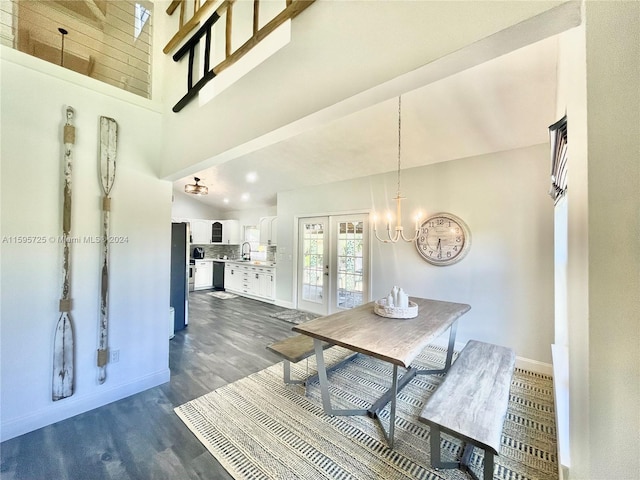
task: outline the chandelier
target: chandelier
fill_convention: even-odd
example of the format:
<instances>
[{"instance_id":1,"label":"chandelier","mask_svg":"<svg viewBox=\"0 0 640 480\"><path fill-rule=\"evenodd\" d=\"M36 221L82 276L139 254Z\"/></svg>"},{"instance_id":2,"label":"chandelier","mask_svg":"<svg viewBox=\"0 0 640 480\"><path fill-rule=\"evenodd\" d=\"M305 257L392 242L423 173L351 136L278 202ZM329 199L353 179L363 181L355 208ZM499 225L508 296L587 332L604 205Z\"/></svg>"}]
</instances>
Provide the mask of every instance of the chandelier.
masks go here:
<instances>
[{"instance_id":1,"label":"chandelier","mask_svg":"<svg viewBox=\"0 0 640 480\"><path fill-rule=\"evenodd\" d=\"M208 187L203 185L199 185L200 178L194 176L195 184L186 184L185 187L185 192L190 194L199 195L207 195L208 193Z\"/></svg>"},{"instance_id":2,"label":"chandelier","mask_svg":"<svg viewBox=\"0 0 640 480\"><path fill-rule=\"evenodd\" d=\"M398 150L397 173L397 194L393 199L396 203L396 224L393 236L391 233L391 214L387 213L387 222L386 227L388 239L380 238L377 231L377 216L374 214L374 233L377 239L384 243L395 243L402 239L407 242L414 242L417 238L419 234L419 221L421 217L419 212L415 217L415 229L410 238L406 238L402 224L401 202L406 198L401 196L400 184L401 164L401 98L399 95L398 100Z\"/></svg>"}]
</instances>

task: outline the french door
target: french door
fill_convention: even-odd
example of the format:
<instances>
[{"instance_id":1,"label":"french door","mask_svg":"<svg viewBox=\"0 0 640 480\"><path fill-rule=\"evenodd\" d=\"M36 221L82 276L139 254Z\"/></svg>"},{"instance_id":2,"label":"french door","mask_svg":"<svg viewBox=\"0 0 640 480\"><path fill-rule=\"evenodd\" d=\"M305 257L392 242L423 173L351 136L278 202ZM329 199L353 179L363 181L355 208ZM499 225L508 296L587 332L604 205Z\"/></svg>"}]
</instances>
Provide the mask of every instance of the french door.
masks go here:
<instances>
[{"instance_id":1,"label":"french door","mask_svg":"<svg viewBox=\"0 0 640 480\"><path fill-rule=\"evenodd\" d=\"M300 218L298 225L298 261L297 290L298 308L321 315L333 313L339 310L352 308L369 301L369 256L368 215L358 214Z\"/></svg>"}]
</instances>

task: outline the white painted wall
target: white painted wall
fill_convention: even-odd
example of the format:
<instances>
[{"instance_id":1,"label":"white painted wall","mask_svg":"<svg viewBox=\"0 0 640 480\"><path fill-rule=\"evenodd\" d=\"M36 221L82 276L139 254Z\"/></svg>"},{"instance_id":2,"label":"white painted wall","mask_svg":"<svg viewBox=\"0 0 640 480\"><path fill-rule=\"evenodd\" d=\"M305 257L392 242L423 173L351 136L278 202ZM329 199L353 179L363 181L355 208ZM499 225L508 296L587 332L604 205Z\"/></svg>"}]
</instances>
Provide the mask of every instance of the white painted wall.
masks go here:
<instances>
[{"instance_id":1,"label":"white painted wall","mask_svg":"<svg viewBox=\"0 0 640 480\"><path fill-rule=\"evenodd\" d=\"M169 381L167 320L169 308L170 231L171 183L158 180L161 117L152 103L133 99L134 95L3 47L1 53L1 235L3 240L16 236L32 236L43 239L44 243L26 245L2 241L1 248L0 386L1 436L4 440L157 385ZM71 296L73 303L71 314L75 328L76 358L75 394L55 403L51 399L53 333L60 314L62 248L60 244L51 242L48 238L61 235L63 110L67 104L76 110L76 142L74 155L72 233L81 237L99 235L101 226L101 192L98 163L100 115L110 116L119 123L117 176L112 193L112 234L123 238L125 243L113 244L111 251L111 268L109 345L121 351L119 363L107 365L107 383L98 386L96 360L98 332L100 248L98 243L75 243L72 248Z\"/></svg>"},{"instance_id":2,"label":"white painted wall","mask_svg":"<svg viewBox=\"0 0 640 480\"><path fill-rule=\"evenodd\" d=\"M589 479L640 479L640 458L637 453L640 429L640 87L640 2L589 2L584 5L586 29L586 101L588 196L586 200L588 215L588 232L575 240L580 246L579 255L588 255L588 297L570 299L570 307L589 312L586 316L572 319L570 350L572 397L572 468L571 477ZM586 378L579 388L573 391L575 382ZM588 416L577 417L587 410Z\"/></svg>"},{"instance_id":3,"label":"white painted wall","mask_svg":"<svg viewBox=\"0 0 640 480\"><path fill-rule=\"evenodd\" d=\"M549 163L548 145L532 147L405 170L402 174L402 194L408 198L403 203L405 228L410 221L410 212L420 206L427 215L443 211L455 214L463 219L471 229L472 247L466 258L457 264L446 267L435 267L422 260L412 244L387 245L372 239L372 298L380 298L395 285L400 285L411 295L471 304L472 309L460 322L458 339L463 342L472 338L509 346L516 350L517 355L550 364L550 345L553 340L553 201L547 196ZM297 216L354 211L384 210L393 206L391 199L395 194L396 174L386 174L312 188L280 193L278 197L278 214L277 299L280 303L294 302L294 285L295 259L290 257L295 250L294 230Z\"/></svg>"},{"instance_id":4,"label":"white painted wall","mask_svg":"<svg viewBox=\"0 0 640 480\"><path fill-rule=\"evenodd\" d=\"M567 112L569 153L568 175L567 324L569 407L570 468L563 473L572 479L640 479L640 461L636 452L640 430L640 268L640 131L640 28L640 4L636 2L585 2L583 6L583 25L562 35L559 66L558 115ZM563 342L562 325L555 339Z\"/></svg>"},{"instance_id":5,"label":"white painted wall","mask_svg":"<svg viewBox=\"0 0 640 480\"><path fill-rule=\"evenodd\" d=\"M176 64L169 55L161 58L165 78L163 95L167 102L163 137L170 139L163 150L163 177L176 180L208 166L228 160L242 153L290 135L398 95L401 91L392 89L375 98L360 98L341 109L282 133L280 128L329 108L364 91L419 68L495 33L554 7L564 2L535 0L514 2L464 2L464 15L458 2L381 1L377 2L315 2L292 22L291 42L247 75L200 108L195 99L177 115L169 112L171 108L186 92L187 58ZM463 61L459 58L424 77L420 86L435 80L446 70L446 75L505 52L537 39L529 35L509 47L504 40L497 46L475 52ZM173 32L175 19L158 14L154 20L161 30ZM156 2L156 11L163 11L168 2ZM419 86L403 85L404 92Z\"/></svg>"},{"instance_id":6,"label":"white painted wall","mask_svg":"<svg viewBox=\"0 0 640 480\"><path fill-rule=\"evenodd\" d=\"M230 211L225 213L224 219L238 219L241 227L249 225L258 227L260 218L270 216L274 216L278 213L276 207L266 207L264 208L260 208L245 210Z\"/></svg>"},{"instance_id":7,"label":"white painted wall","mask_svg":"<svg viewBox=\"0 0 640 480\"><path fill-rule=\"evenodd\" d=\"M556 400L556 414L559 450L559 460L562 479L570 478L571 458L571 447L588 436L585 419L589 412L582 400L588 395L585 389L588 382L588 369L583 368L587 362L588 340L584 336L584 324L588 318L588 287L589 279L588 246L585 241L588 229L588 177L586 71L585 24L578 27L563 33L559 38L558 76L556 120L567 114L568 120L568 173L569 189L560 206L556 208L555 278L554 367L554 392Z\"/></svg>"},{"instance_id":8,"label":"white painted wall","mask_svg":"<svg viewBox=\"0 0 640 480\"><path fill-rule=\"evenodd\" d=\"M192 198L193 196L177 192L173 192L172 200L171 213L172 218L206 219L216 219L221 218L218 209Z\"/></svg>"}]
</instances>

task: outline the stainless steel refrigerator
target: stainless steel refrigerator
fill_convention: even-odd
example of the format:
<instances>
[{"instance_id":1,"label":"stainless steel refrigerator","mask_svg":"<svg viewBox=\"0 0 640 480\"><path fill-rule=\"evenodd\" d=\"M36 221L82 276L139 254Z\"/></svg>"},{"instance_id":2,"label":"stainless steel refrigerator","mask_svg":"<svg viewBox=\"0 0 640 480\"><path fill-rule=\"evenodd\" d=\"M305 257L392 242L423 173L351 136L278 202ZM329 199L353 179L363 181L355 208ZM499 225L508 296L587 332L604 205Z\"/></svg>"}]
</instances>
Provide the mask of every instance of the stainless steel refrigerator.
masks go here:
<instances>
[{"instance_id":1,"label":"stainless steel refrigerator","mask_svg":"<svg viewBox=\"0 0 640 480\"><path fill-rule=\"evenodd\" d=\"M172 223L171 238L171 274L170 305L174 310L174 332L184 329L188 324L188 306L189 256L189 226L185 223Z\"/></svg>"}]
</instances>

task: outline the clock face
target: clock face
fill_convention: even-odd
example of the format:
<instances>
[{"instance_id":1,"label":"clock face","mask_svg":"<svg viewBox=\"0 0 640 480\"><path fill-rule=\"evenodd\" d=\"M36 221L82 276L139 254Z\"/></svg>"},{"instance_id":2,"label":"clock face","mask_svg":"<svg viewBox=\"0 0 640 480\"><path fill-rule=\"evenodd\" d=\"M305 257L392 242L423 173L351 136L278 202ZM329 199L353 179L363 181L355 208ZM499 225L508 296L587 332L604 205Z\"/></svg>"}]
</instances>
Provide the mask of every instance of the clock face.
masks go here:
<instances>
[{"instance_id":1,"label":"clock face","mask_svg":"<svg viewBox=\"0 0 640 480\"><path fill-rule=\"evenodd\" d=\"M467 254L470 247L471 239L470 232L466 224L459 218L451 214L445 213L440 213L430 217L423 222L420 227L419 234L416 240L416 247L421 256L428 262L434 265L443 266L454 264L462 259Z\"/></svg>"}]
</instances>

